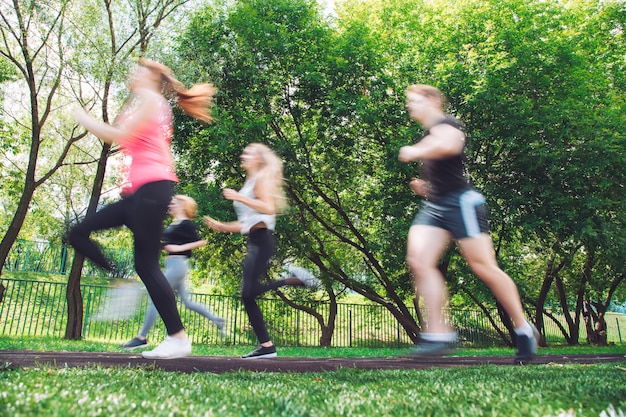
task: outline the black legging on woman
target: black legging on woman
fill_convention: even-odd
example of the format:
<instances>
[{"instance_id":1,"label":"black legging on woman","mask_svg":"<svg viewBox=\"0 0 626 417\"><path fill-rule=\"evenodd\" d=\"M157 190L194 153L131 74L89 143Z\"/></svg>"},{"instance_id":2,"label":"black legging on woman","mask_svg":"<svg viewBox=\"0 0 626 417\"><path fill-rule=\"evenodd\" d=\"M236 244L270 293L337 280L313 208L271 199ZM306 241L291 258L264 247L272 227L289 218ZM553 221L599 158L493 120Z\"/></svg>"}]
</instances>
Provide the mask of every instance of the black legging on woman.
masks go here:
<instances>
[{"instance_id":1,"label":"black legging on woman","mask_svg":"<svg viewBox=\"0 0 626 417\"><path fill-rule=\"evenodd\" d=\"M170 181L156 181L144 185L131 195L107 206L93 214L89 215L72 229L69 236L70 242L74 248L99 266L112 271L112 267L97 244L89 236L94 231L113 228L125 225L132 231L134 238L134 258L135 270L143 282L153 302L164 322L169 335L176 333L184 329L177 308L174 292L161 270L159 262L161 247L160 240L164 221L173 192L174 182Z\"/></svg>"},{"instance_id":2,"label":"black legging on woman","mask_svg":"<svg viewBox=\"0 0 626 417\"><path fill-rule=\"evenodd\" d=\"M267 272L270 258L273 256L276 250L276 240L271 231L265 228L261 228L250 232L247 244L247 253L243 262L243 279L241 295L243 303L249 318L250 323L258 339L259 343L264 343L270 341L262 313L256 301L258 296L270 290L274 290L278 288L286 285L285 280L273 281L266 283L261 283L260 279Z\"/></svg>"}]
</instances>

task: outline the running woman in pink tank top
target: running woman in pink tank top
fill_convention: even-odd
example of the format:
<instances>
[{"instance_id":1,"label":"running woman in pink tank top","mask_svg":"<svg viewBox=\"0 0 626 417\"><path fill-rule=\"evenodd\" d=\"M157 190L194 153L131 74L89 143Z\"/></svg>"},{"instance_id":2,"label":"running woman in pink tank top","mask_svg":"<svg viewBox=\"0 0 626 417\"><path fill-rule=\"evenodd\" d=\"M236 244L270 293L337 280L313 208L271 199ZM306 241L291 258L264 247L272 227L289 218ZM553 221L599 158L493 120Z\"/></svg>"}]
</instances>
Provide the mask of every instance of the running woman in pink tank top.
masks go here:
<instances>
[{"instance_id":1,"label":"running woman in pink tank top","mask_svg":"<svg viewBox=\"0 0 626 417\"><path fill-rule=\"evenodd\" d=\"M165 324L168 336L156 349L141 353L147 359L164 359L188 356L191 352L191 343L184 330L176 304L174 292L161 270L159 265L160 241L164 221L177 179L170 149L172 134L172 110L162 91L174 91L179 105L185 112L206 123L212 120L209 110L216 90L211 84L197 84L188 90L176 79L168 67L147 59L140 59L139 64L128 79L128 85L138 105L123 111L112 125L97 120L81 109L75 115L77 122L93 134L109 144L116 143L131 159L128 172L128 182L124 186L123 198L94 213L89 213L84 220L72 228L69 237L74 248L100 267L110 271L114 269L90 236L93 231L118 227L125 225L133 232L135 268Z\"/></svg>"}]
</instances>

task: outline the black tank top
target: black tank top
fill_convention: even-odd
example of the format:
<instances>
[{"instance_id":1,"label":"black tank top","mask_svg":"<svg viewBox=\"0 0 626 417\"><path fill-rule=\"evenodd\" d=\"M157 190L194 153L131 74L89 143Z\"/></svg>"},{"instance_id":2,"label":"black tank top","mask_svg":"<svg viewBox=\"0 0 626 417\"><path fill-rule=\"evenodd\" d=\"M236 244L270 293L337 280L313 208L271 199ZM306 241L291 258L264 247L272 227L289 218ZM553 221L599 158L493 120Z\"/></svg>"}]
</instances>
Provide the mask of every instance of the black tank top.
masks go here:
<instances>
[{"instance_id":1,"label":"black tank top","mask_svg":"<svg viewBox=\"0 0 626 417\"><path fill-rule=\"evenodd\" d=\"M200 240L197 231L196 225L190 220L185 219L178 223L171 224L163 231L161 239L161 245L164 246L168 244L173 244L180 245L193 242ZM181 252L175 253L168 253L171 255L183 255L190 258L193 255L191 250Z\"/></svg>"},{"instance_id":2,"label":"black tank top","mask_svg":"<svg viewBox=\"0 0 626 417\"><path fill-rule=\"evenodd\" d=\"M459 154L446 159L430 160L423 160L422 169L422 177L429 182L430 186L429 190L428 199L435 202L441 199L449 193L463 190L472 188L471 187L465 175L465 154L464 151ZM447 124L464 132L465 127L463 123L458 119L450 115L446 115L437 125L442 124ZM430 132L426 131L423 137L428 136Z\"/></svg>"}]
</instances>

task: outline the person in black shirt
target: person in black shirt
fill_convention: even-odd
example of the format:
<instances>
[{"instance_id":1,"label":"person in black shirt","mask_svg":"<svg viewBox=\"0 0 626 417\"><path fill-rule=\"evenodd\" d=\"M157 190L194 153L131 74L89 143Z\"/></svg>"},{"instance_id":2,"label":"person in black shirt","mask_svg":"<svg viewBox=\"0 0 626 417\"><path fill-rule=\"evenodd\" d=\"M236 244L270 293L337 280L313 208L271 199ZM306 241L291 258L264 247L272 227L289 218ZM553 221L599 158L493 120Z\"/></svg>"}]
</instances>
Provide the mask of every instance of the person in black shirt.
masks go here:
<instances>
[{"instance_id":1,"label":"person in black shirt","mask_svg":"<svg viewBox=\"0 0 626 417\"><path fill-rule=\"evenodd\" d=\"M197 233L196 224L191 220L197 216L197 204L191 197L180 195L175 195L169 205L169 213L174 220L163 232L161 241L163 248L168 254L165 260L165 267L164 274L171 286L176 291L187 308L202 315L214 323L220 331L221 336L225 336L225 323L223 319L215 315L200 303L192 302L185 286L185 281L189 268L189 259L192 255L192 250L205 245L207 240L201 240ZM151 301L146 311L142 328L136 337L121 346L125 349L131 350L148 346L147 336L156 321L157 311Z\"/></svg>"},{"instance_id":2,"label":"person in black shirt","mask_svg":"<svg viewBox=\"0 0 626 417\"><path fill-rule=\"evenodd\" d=\"M465 175L464 152L466 141L463 122L443 112L444 98L437 88L427 85L412 85L406 91L407 107L410 117L421 124L426 131L420 141L414 145L400 147L398 159L403 162L421 161L421 178L413 178L409 184L411 189L426 200L414 220L408 235L407 262L415 280L416 297L422 296L427 317L426 328L422 329L419 340L411 350L415 356L444 354L452 348L457 338L456 333L445 320L442 310L448 299L444 278L438 267L439 259L452 240L456 241L463 256L473 271L489 288L511 318L515 328L517 351L515 357L515 363L524 363L534 358L536 354L538 332L524 317L518 289L513 280L498 266L488 229L487 214L484 197L471 186Z\"/></svg>"}]
</instances>

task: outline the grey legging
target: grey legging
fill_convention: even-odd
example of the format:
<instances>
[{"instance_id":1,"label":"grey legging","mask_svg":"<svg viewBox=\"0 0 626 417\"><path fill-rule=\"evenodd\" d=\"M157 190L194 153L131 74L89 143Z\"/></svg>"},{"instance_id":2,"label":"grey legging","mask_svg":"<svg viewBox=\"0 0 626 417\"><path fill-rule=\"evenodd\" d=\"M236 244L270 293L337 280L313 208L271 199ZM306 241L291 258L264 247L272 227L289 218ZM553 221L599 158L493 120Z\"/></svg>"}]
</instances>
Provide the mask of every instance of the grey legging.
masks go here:
<instances>
[{"instance_id":1,"label":"grey legging","mask_svg":"<svg viewBox=\"0 0 626 417\"><path fill-rule=\"evenodd\" d=\"M173 256L168 256L165 260L165 265L164 274L174 291L178 293L183 303L188 309L198 313L215 323L220 328L223 326L224 320L210 312L201 303L192 302L189 298L189 294L185 286L185 279L189 268L187 256L177 255ZM146 337L155 323L157 316L157 311L151 300L145 313L143 326L138 335Z\"/></svg>"}]
</instances>

